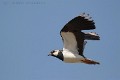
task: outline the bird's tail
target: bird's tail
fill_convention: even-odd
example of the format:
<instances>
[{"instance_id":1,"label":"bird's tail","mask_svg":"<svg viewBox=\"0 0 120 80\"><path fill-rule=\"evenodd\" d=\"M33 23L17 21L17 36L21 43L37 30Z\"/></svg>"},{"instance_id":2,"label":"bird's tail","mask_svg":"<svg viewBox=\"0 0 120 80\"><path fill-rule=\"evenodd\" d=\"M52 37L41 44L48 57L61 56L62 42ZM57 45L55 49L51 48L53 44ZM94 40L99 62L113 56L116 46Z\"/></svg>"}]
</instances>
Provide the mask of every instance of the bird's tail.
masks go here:
<instances>
[{"instance_id":1,"label":"bird's tail","mask_svg":"<svg viewBox=\"0 0 120 80\"><path fill-rule=\"evenodd\" d=\"M100 40L100 39L99 35L94 32L89 32L91 33L85 33L85 39L88 40Z\"/></svg>"},{"instance_id":2,"label":"bird's tail","mask_svg":"<svg viewBox=\"0 0 120 80\"><path fill-rule=\"evenodd\" d=\"M83 63L90 64L95 64L93 65L97 64L101 64L99 62L88 59L86 59L82 60Z\"/></svg>"}]
</instances>

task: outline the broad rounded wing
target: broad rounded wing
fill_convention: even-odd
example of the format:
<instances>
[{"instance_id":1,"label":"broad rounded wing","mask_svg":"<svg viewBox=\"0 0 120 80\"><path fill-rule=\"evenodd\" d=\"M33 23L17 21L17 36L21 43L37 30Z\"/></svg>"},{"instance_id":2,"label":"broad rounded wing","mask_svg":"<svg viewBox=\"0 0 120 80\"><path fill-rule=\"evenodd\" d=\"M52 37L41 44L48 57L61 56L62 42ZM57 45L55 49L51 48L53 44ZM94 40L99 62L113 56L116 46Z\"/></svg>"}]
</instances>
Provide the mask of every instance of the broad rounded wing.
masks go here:
<instances>
[{"instance_id":1,"label":"broad rounded wing","mask_svg":"<svg viewBox=\"0 0 120 80\"><path fill-rule=\"evenodd\" d=\"M90 18L88 13L87 15L85 13L81 14L81 15L76 17L70 21L63 27L61 31L67 32L70 31L72 32L75 31L88 30L95 29L95 24L91 18L91 16Z\"/></svg>"},{"instance_id":2,"label":"broad rounded wing","mask_svg":"<svg viewBox=\"0 0 120 80\"><path fill-rule=\"evenodd\" d=\"M91 17L88 16L90 15L85 15L84 13L81 15L76 17L70 21L64 26L60 32L62 39L63 39L64 47L63 49L68 50L74 53L79 53L77 54L83 55L83 51L84 45L85 34L82 32L80 31L82 30L86 30L95 29L95 25L93 24L95 24L92 19L91 21Z\"/></svg>"}]
</instances>

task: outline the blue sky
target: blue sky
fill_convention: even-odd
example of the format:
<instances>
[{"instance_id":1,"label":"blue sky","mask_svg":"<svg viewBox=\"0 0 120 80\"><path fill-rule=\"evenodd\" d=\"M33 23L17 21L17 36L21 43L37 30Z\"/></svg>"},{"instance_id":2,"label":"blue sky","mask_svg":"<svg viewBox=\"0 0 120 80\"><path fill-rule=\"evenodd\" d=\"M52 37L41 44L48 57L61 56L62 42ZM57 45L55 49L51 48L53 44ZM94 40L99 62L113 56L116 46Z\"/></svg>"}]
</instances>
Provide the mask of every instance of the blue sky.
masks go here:
<instances>
[{"instance_id":1,"label":"blue sky","mask_svg":"<svg viewBox=\"0 0 120 80\"><path fill-rule=\"evenodd\" d=\"M120 42L119 44L120 38L120 34L119 30L120 24L120 4L119 6L120 1L118 0L63 0L10 0L1 0L0 3L0 80L119 80L120 78L120 70L119 72L120 64ZM96 29L88 32L96 32L100 35L101 39L100 41L88 41L84 53L85 56L100 62L102 64L98 65L89 65L80 63L74 64L64 63L56 58L50 57L47 56L50 51L54 49L62 49L63 45L61 38L59 34L60 29L70 20L76 16L80 15L81 12L89 13L92 18L95 21Z\"/></svg>"}]
</instances>

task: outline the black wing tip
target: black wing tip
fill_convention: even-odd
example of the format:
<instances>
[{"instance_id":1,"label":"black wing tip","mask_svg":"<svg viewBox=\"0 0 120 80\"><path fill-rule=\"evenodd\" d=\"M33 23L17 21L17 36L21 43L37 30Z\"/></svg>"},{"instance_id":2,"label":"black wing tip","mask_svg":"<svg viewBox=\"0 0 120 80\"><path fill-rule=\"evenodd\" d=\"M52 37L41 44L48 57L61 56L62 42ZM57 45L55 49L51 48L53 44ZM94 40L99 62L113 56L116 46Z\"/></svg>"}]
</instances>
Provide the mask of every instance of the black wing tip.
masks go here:
<instances>
[{"instance_id":1,"label":"black wing tip","mask_svg":"<svg viewBox=\"0 0 120 80\"><path fill-rule=\"evenodd\" d=\"M97 28L95 27L95 23L91 16L90 15L85 13L81 13L81 14L73 19L71 20L74 20L75 23L75 19L77 23L75 24L79 24L81 26L81 30L89 30Z\"/></svg>"},{"instance_id":2,"label":"black wing tip","mask_svg":"<svg viewBox=\"0 0 120 80\"><path fill-rule=\"evenodd\" d=\"M85 20L93 24L95 24L94 21L90 15L85 13L83 13L78 16L76 17L80 17L84 19L82 20Z\"/></svg>"},{"instance_id":3,"label":"black wing tip","mask_svg":"<svg viewBox=\"0 0 120 80\"><path fill-rule=\"evenodd\" d=\"M94 20L93 22L92 17L88 16L90 15L88 14L83 13L78 16L69 21L64 27L61 31L75 31L78 30L76 31L87 30L91 30L96 28L95 25Z\"/></svg>"},{"instance_id":4,"label":"black wing tip","mask_svg":"<svg viewBox=\"0 0 120 80\"><path fill-rule=\"evenodd\" d=\"M100 40L100 36L95 32L91 32L87 33L83 33L85 34L85 39L88 40Z\"/></svg>"},{"instance_id":5,"label":"black wing tip","mask_svg":"<svg viewBox=\"0 0 120 80\"><path fill-rule=\"evenodd\" d=\"M81 17L89 21L90 21L94 22L95 21L91 19L93 18L88 14L87 15L84 11L84 13L82 13L78 16Z\"/></svg>"}]
</instances>

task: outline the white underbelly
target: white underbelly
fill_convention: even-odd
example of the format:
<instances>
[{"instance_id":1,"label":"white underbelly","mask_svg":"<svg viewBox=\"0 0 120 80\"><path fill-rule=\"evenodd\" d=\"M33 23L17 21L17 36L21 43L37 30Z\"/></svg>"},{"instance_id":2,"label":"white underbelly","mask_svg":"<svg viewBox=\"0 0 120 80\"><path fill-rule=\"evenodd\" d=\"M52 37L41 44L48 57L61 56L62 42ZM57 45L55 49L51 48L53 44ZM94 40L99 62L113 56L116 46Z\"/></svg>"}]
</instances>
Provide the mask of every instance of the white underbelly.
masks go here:
<instances>
[{"instance_id":1,"label":"white underbelly","mask_svg":"<svg viewBox=\"0 0 120 80\"><path fill-rule=\"evenodd\" d=\"M73 59L75 58L71 59L67 58L63 60L65 61L63 62L70 63L78 63L82 61L79 59Z\"/></svg>"},{"instance_id":2,"label":"white underbelly","mask_svg":"<svg viewBox=\"0 0 120 80\"><path fill-rule=\"evenodd\" d=\"M83 59L85 58L77 54L73 54L67 53L69 54L63 54L64 56L64 62L69 63L74 63L83 62L80 60L85 60Z\"/></svg>"}]
</instances>

